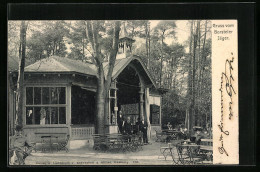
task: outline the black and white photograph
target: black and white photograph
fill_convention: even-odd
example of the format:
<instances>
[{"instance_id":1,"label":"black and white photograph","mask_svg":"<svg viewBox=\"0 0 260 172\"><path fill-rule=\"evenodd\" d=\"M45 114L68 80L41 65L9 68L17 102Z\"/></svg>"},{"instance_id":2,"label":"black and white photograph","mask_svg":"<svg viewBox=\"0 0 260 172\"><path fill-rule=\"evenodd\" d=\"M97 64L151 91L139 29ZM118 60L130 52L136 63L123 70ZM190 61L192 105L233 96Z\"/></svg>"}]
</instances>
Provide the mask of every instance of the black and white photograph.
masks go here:
<instances>
[{"instance_id":1,"label":"black and white photograph","mask_svg":"<svg viewBox=\"0 0 260 172\"><path fill-rule=\"evenodd\" d=\"M128 165L208 165L213 164L212 95L212 20L22 20L8 20L8 113L9 147L9 165ZM221 36L221 41L229 38Z\"/></svg>"},{"instance_id":2,"label":"black and white photograph","mask_svg":"<svg viewBox=\"0 0 260 172\"><path fill-rule=\"evenodd\" d=\"M39 169L51 166L55 170L61 167L75 168L82 167L87 170L91 167L103 168L110 167L163 167L187 167L192 170L197 167L202 169L220 167L236 167L247 166L251 168L257 164L256 130L257 126L256 117L257 112L256 61L256 3L251 2L235 3L211 3L207 2L179 3L74 3L5 3L0 10L3 17L0 27L3 42L1 76L2 90L1 104L5 103L2 121L2 134L6 134L6 145L1 147L5 152L1 153L4 158L1 162L7 161L4 166L10 169Z\"/></svg>"}]
</instances>

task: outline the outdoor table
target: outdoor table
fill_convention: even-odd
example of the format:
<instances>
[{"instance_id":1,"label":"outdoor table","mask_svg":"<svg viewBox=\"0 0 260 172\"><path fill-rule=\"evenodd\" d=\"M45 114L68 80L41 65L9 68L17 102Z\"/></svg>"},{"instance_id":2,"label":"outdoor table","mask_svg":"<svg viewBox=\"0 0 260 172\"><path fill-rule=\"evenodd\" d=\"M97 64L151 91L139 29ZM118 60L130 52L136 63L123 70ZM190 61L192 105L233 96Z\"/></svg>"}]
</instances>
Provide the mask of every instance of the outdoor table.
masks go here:
<instances>
[{"instance_id":1,"label":"outdoor table","mask_svg":"<svg viewBox=\"0 0 260 172\"><path fill-rule=\"evenodd\" d=\"M207 146L212 146L213 144L213 140L211 139L201 139L201 143L206 143Z\"/></svg>"},{"instance_id":2,"label":"outdoor table","mask_svg":"<svg viewBox=\"0 0 260 172\"><path fill-rule=\"evenodd\" d=\"M180 144L176 145L176 146L179 159L179 161L183 164L185 164L187 161L187 164L194 164L195 160L194 153L196 153L196 149L199 149L200 146L195 144Z\"/></svg>"}]
</instances>

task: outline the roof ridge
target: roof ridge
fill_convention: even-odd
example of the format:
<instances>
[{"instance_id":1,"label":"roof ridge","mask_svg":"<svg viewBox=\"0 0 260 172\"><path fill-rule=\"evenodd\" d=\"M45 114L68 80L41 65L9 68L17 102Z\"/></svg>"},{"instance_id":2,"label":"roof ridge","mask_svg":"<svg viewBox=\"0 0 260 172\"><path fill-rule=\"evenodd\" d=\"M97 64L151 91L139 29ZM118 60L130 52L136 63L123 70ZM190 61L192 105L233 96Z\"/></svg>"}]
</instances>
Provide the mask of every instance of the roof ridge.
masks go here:
<instances>
[{"instance_id":1,"label":"roof ridge","mask_svg":"<svg viewBox=\"0 0 260 172\"><path fill-rule=\"evenodd\" d=\"M69 70L66 66L56 59L57 57L58 56L53 56L52 59L55 60L56 64L57 63L66 70L69 71ZM59 56L58 58L60 58ZM55 59L55 57L56 57L56 58Z\"/></svg>"},{"instance_id":2,"label":"roof ridge","mask_svg":"<svg viewBox=\"0 0 260 172\"><path fill-rule=\"evenodd\" d=\"M42 61L44 61L44 60L47 61L47 58L40 59L36 61L35 63L33 63L27 66L24 69L26 69L38 65L38 64L40 65L42 63ZM40 64L39 63L40 63Z\"/></svg>"}]
</instances>

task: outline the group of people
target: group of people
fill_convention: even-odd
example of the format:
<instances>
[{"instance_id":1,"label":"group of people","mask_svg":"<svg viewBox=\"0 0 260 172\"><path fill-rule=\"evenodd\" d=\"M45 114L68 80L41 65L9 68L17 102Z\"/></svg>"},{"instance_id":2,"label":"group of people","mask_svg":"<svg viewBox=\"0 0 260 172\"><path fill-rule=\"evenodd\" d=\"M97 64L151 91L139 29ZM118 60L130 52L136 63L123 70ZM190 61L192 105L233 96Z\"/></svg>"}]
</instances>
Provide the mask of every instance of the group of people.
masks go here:
<instances>
[{"instance_id":1,"label":"group of people","mask_svg":"<svg viewBox=\"0 0 260 172\"><path fill-rule=\"evenodd\" d=\"M139 117L138 120L134 126L131 122L131 118L128 116L125 121L124 119L121 111L119 111L118 125L119 132L122 134L127 135L138 134L136 133L141 132L143 135L143 142L144 144L148 144L147 129L148 127L147 122L146 122L142 119L141 121Z\"/></svg>"}]
</instances>

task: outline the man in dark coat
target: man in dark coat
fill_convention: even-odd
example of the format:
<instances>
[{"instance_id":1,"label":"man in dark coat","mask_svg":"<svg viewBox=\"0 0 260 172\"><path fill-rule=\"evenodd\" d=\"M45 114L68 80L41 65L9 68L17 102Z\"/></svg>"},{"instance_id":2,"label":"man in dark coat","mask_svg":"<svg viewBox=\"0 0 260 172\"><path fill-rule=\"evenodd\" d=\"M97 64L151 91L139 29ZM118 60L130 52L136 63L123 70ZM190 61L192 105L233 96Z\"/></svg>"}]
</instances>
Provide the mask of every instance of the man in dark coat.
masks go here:
<instances>
[{"instance_id":1,"label":"man in dark coat","mask_svg":"<svg viewBox=\"0 0 260 172\"><path fill-rule=\"evenodd\" d=\"M135 133L133 134L137 134L140 130L140 126L141 122L139 117L138 117L135 127Z\"/></svg>"},{"instance_id":2,"label":"man in dark coat","mask_svg":"<svg viewBox=\"0 0 260 172\"><path fill-rule=\"evenodd\" d=\"M124 121L123 118L122 113L123 112L119 111L119 115L117 120L118 124L118 128L120 133L123 134L123 125Z\"/></svg>"},{"instance_id":3,"label":"man in dark coat","mask_svg":"<svg viewBox=\"0 0 260 172\"><path fill-rule=\"evenodd\" d=\"M143 140L144 144L148 144L147 131L147 126L148 128L147 121L146 123L143 119L140 125L140 129L143 134Z\"/></svg>"},{"instance_id":4,"label":"man in dark coat","mask_svg":"<svg viewBox=\"0 0 260 172\"><path fill-rule=\"evenodd\" d=\"M130 119L130 117L127 117L127 120L124 124L124 133L130 135L132 134L132 127Z\"/></svg>"}]
</instances>

